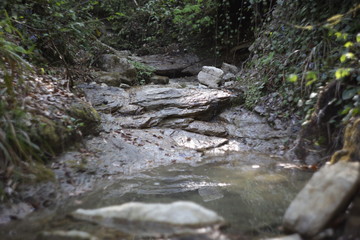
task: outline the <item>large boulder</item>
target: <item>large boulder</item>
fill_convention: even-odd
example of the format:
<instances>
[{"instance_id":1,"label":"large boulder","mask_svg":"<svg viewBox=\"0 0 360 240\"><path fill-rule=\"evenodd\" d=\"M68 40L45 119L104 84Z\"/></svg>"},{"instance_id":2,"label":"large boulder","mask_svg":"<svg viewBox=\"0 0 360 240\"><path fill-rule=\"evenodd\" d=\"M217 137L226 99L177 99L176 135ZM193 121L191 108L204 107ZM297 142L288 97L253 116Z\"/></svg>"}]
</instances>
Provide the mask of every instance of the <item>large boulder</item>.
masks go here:
<instances>
[{"instance_id":1,"label":"large boulder","mask_svg":"<svg viewBox=\"0 0 360 240\"><path fill-rule=\"evenodd\" d=\"M113 206L96 209L84 210L86 209L78 209L71 215L77 219L93 222L103 226L113 228L129 234L151 237L166 236L170 236L182 234L196 233L198 229L206 227L224 225L224 219L212 211L192 202L178 201L170 204L152 203L146 203L132 202L117 206Z\"/></svg>"},{"instance_id":2,"label":"large boulder","mask_svg":"<svg viewBox=\"0 0 360 240\"><path fill-rule=\"evenodd\" d=\"M360 162L347 162L341 161L333 165L327 165L316 172L308 183L296 197L290 205L284 216L283 225L285 229L292 232L296 232L307 237L315 235L325 228L336 215L338 213L346 208L359 187L360 181Z\"/></svg>"},{"instance_id":3,"label":"large boulder","mask_svg":"<svg viewBox=\"0 0 360 240\"><path fill-rule=\"evenodd\" d=\"M222 78L224 74L224 71L218 68L211 66L203 66L202 70L199 73L197 77L199 82L203 84L212 88L218 88L221 83L223 79Z\"/></svg>"},{"instance_id":4,"label":"large boulder","mask_svg":"<svg viewBox=\"0 0 360 240\"><path fill-rule=\"evenodd\" d=\"M114 84L119 87L120 83L124 83L132 85L132 84L136 83L137 76L137 72L135 67L129 62L127 58L123 57L119 57L118 55L112 54L104 54L99 57L97 64L99 68L103 71L111 73L113 73L106 76L106 74L100 74L98 78L103 81L112 82L107 79L117 79L121 82Z\"/></svg>"}]
</instances>

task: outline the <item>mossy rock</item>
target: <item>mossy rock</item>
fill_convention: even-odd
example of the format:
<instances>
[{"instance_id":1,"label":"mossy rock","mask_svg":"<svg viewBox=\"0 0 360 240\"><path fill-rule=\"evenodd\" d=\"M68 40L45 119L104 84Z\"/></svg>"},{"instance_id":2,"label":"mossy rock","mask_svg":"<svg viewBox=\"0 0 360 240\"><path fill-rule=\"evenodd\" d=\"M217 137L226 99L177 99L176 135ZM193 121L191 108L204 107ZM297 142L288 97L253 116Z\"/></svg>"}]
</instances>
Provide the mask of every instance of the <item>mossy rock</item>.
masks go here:
<instances>
[{"instance_id":1,"label":"mossy rock","mask_svg":"<svg viewBox=\"0 0 360 240\"><path fill-rule=\"evenodd\" d=\"M83 135L96 134L100 131L98 127L101 121L101 119L97 111L88 103L83 101L82 101L77 102L72 104L67 112L69 116L75 118L75 120L79 130L81 131Z\"/></svg>"},{"instance_id":2,"label":"mossy rock","mask_svg":"<svg viewBox=\"0 0 360 240\"><path fill-rule=\"evenodd\" d=\"M40 148L44 150L48 153L52 155L55 153L60 152L63 148L62 149L63 144L63 140L66 136L65 128L57 122L50 119L42 115L38 115L35 119L36 124L32 125L31 135L36 138L35 142L39 145Z\"/></svg>"},{"instance_id":3,"label":"mossy rock","mask_svg":"<svg viewBox=\"0 0 360 240\"><path fill-rule=\"evenodd\" d=\"M345 131L344 138L344 144L342 149L334 153L331 159L331 163L335 163L339 161L360 161L360 118L357 118L356 120L351 123L348 124Z\"/></svg>"}]
</instances>

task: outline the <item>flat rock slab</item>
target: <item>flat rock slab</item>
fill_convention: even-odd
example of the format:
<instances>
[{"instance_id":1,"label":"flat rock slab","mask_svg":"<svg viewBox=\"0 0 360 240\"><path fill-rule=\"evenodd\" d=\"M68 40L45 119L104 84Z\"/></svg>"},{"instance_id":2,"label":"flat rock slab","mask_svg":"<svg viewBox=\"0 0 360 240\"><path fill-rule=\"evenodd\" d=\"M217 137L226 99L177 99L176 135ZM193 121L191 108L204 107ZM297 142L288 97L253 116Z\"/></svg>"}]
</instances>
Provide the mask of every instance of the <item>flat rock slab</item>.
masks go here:
<instances>
[{"instance_id":1,"label":"flat rock slab","mask_svg":"<svg viewBox=\"0 0 360 240\"><path fill-rule=\"evenodd\" d=\"M199 58L193 54L181 54L171 55L162 54L158 55L150 55L139 57L130 57L132 60L137 61L152 67L155 69L155 73L159 75L171 77L175 77L185 75L182 71L191 66L199 62Z\"/></svg>"},{"instance_id":2,"label":"flat rock slab","mask_svg":"<svg viewBox=\"0 0 360 240\"><path fill-rule=\"evenodd\" d=\"M326 227L326 226L333 218L337 213L345 208L359 187L360 183L360 162L342 162L342 161L332 165L327 165L322 168L316 173L313 176L308 183L296 197L290 205L285 214L283 222L283 225L286 230L298 233L305 236L314 236Z\"/></svg>"},{"instance_id":3,"label":"flat rock slab","mask_svg":"<svg viewBox=\"0 0 360 240\"><path fill-rule=\"evenodd\" d=\"M111 114L118 119L119 126L127 128L147 128L156 126L162 122L172 118L189 118L206 120L212 118L215 113L219 111L237 96L228 91L194 88L179 88L151 85L140 87L135 87L129 90L113 87L102 86L95 84L85 84L79 86L84 92L86 97L96 109L101 112Z\"/></svg>"},{"instance_id":4,"label":"flat rock slab","mask_svg":"<svg viewBox=\"0 0 360 240\"><path fill-rule=\"evenodd\" d=\"M228 91L208 89L190 88L176 88L172 87L152 86L142 86L144 87L133 88L131 91L131 103L136 105L141 106L148 110L168 107L189 108L196 108L204 106L212 105L214 106L223 102L228 101L235 97L232 93Z\"/></svg>"},{"instance_id":5,"label":"flat rock slab","mask_svg":"<svg viewBox=\"0 0 360 240\"><path fill-rule=\"evenodd\" d=\"M200 229L217 225L224 225L224 219L214 212L192 202L179 201L170 204L152 203L146 203L132 202L121 205L87 210L83 209L79 209L72 213L72 216L77 219L96 223L106 227L114 228L126 233L141 236L153 237L164 236L170 236L182 234L196 233Z\"/></svg>"}]
</instances>

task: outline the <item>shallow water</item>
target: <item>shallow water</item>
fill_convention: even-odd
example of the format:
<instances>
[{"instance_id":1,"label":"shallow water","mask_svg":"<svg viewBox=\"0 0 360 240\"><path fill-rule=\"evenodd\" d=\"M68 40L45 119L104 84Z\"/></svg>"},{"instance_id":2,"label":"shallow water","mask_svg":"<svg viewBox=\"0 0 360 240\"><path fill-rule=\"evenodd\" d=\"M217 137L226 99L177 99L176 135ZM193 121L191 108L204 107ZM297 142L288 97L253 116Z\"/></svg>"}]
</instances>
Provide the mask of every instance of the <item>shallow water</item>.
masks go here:
<instances>
[{"instance_id":1,"label":"shallow water","mask_svg":"<svg viewBox=\"0 0 360 240\"><path fill-rule=\"evenodd\" d=\"M149 202L171 202L181 200L192 201L215 211L226 219L230 226L224 231L232 238L243 236L249 239L254 239L266 236L273 236L280 232L278 228L281 224L282 217L288 205L309 178L312 173L292 168L290 164L286 164L283 159L261 154L246 154L235 154L219 157L208 157L195 166L184 164L175 164L168 166L163 166L147 171L127 176L123 176L113 179L113 183L105 185L101 188L88 194L69 200L57 209L36 212L26 220L13 223L0 230L0 234L8 237L4 239L34 239L40 230L66 230L75 229L92 232L98 232L95 227L66 218L66 214L78 208L94 208L125 203L130 201Z\"/></svg>"}]
</instances>

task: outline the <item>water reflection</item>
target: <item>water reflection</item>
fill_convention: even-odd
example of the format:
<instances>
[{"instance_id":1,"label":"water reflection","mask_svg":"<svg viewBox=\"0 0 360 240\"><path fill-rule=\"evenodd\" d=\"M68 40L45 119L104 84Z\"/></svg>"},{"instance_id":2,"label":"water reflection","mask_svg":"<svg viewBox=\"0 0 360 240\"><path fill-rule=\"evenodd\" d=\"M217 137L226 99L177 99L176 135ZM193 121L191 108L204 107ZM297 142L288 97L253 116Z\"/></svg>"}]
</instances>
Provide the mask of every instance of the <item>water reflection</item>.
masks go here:
<instances>
[{"instance_id":1,"label":"water reflection","mask_svg":"<svg viewBox=\"0 0 360 240\"><path fill-rule=\"evenodd\" d=\"M184 164L176 164L169 166L163 166L149 171L127 176L119 177L116 182L68 203L62 207L59 214L43 225L41 230L52 230L56 225L56 229L76 229L83 230L89 228L64 218L65 213L70 212L77 208L95 208L120 204L131 201L167 203L180 200L192 201L215 211L226 219L230 226L226 231L230 236L239 235L246 235L253 238L265 235L269 236L276 232L287 206L310 177L311 173L295 168L285 168L289 165L281 159L270 157L266 155L252 154L236 154L223 157L209 157L197 166L192 166ZM20 230L26 232L27 240L36 230L25 229L24 225ZM19 232L14 239L22 239ZM37 221L45 222L40 217ZM30 224L24 221L23 225Z\"/></svg>"}]
</instances>

